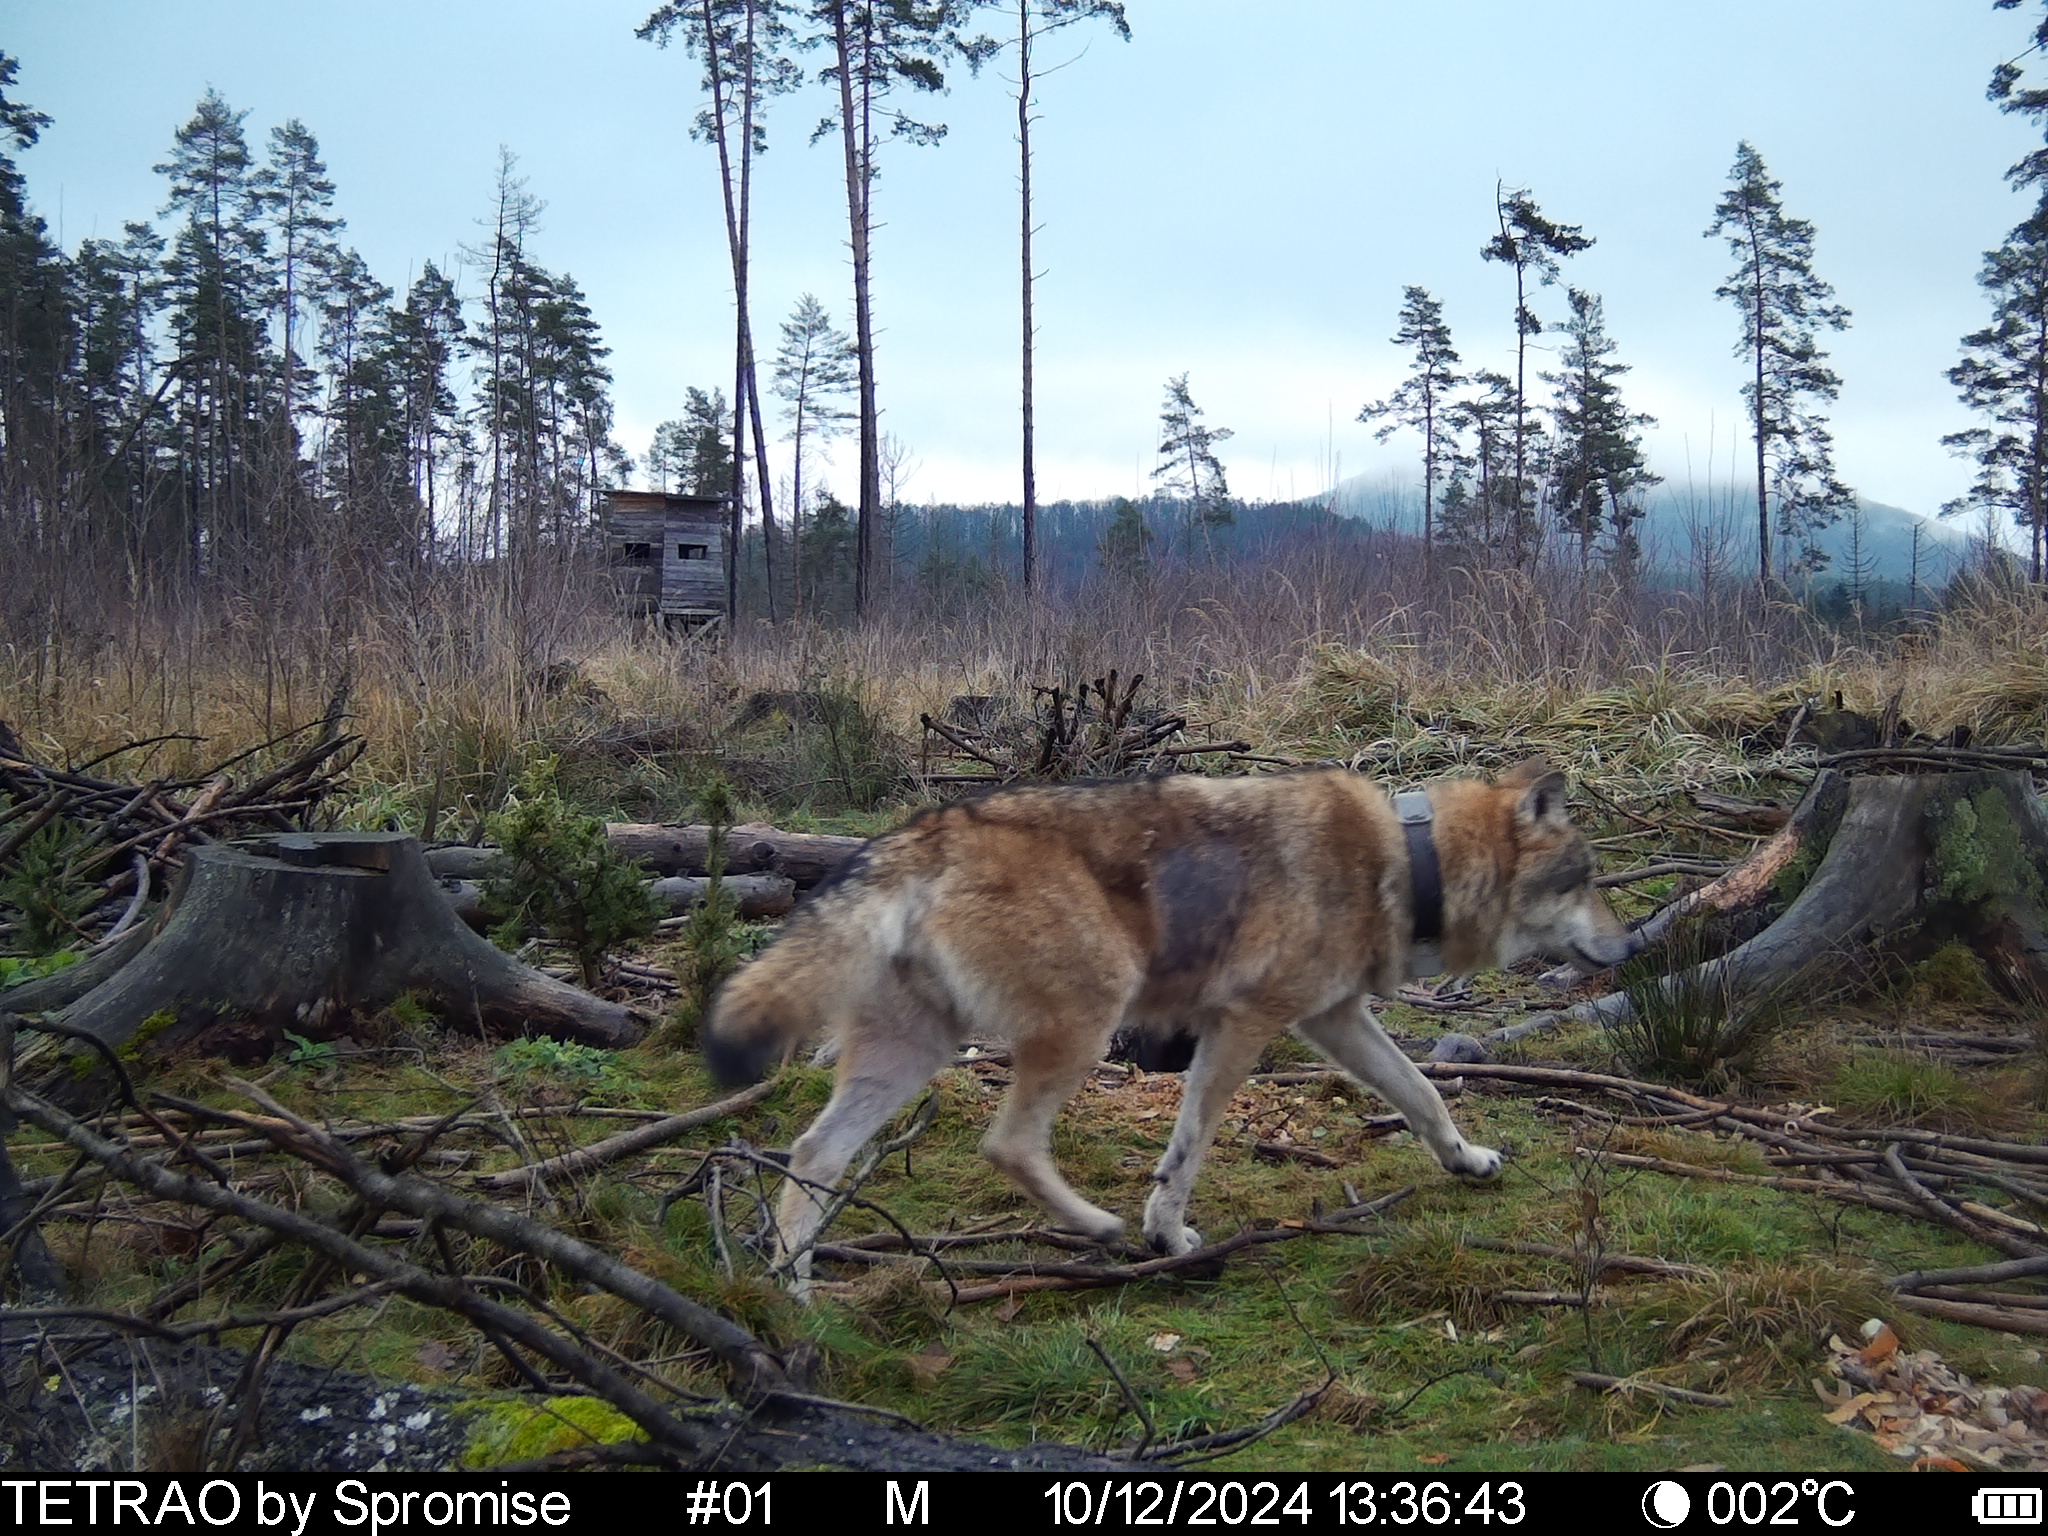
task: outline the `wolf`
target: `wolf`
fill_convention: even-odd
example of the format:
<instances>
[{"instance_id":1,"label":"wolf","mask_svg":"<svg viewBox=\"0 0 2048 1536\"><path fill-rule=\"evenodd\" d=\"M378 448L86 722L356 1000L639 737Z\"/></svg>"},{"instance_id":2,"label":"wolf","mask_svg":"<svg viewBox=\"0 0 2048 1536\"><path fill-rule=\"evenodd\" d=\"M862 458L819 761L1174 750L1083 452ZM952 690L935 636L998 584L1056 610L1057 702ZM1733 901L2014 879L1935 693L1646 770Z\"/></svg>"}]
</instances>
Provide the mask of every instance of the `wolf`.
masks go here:
<instances>
[{"instance_id":1,"label":"wolf","mask_svg":"<svg viewBox=\"0 0 2048 1536\"><path fill-rule=\"evenodd\" d=\"M980 1147L985 1156L1061 1227L1110 1244L1125 1224L1069 1187L1050 1157L1051 1124L1120 1029L1194 1039L1177 1120L1143 1212L1143 1236L1157 1252L1182 1254L1203 1241L1183 1219L1196 1174L1230 1100L1272 1038L1288 1029L1394 1107L1446 1171L1480 1181L1497 1175L1502 1156L1461 1136L1435 1089L1384 1032L1366 1004L1414 977L1499 967L1536 953L1598 971L1626 959L1639 945L1593 887L1594 855L1567 815L1565 778L1535 760L1491 780L1446 778L1392 799L1367 777L1340 767L1227 780L1186 775L1085 785L1008 788L925 811L859 850L794 916L775 944L725 982L701 1032L708 1066L723 1084L750 1082L806 1038L829 1030L839 1044L835 1090L826 1109L792 1148L776 1235L795 1290L808 1289L809 1252L831 1190L856 1152L976 1034L1009 1041L1014 1081Z\"/></svg>"}]
</instances>

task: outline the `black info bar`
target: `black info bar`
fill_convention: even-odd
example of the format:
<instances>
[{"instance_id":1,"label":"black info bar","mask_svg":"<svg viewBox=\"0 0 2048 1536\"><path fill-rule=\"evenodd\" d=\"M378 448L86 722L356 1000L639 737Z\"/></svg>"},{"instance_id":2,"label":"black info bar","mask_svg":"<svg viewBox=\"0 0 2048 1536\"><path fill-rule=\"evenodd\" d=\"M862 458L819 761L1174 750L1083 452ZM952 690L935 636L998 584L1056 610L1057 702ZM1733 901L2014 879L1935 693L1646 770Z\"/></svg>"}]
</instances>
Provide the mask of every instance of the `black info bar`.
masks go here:
<instances>
[{"instance_id":1,"label":"black info bar","mask_svg":"<svg viewBox=\"0 0 2048 1536\"><path fill-rule=\"evenodd\" d=\"M599 1532L627 1519L660 1530L819 1529L821 1524L948 1529L995 1523L1005 1530L1239 1530L1550 1531L1566 1526L1593 1532L1782 1530L1926 1533L2043 1525L2043 1479L1930 1473L1810 1475L1547 1473L1424 1476L1320 1473L1241 1476L1137 1469L1099 1474L992 1473L963 1474L784 1473L754 1478L680 1473L587 1473L511 1477L475 1476L0 1477L0 1530L242 1532L298 1536L423 1536L484 1531Z\"/></svg>"}]
</instances>

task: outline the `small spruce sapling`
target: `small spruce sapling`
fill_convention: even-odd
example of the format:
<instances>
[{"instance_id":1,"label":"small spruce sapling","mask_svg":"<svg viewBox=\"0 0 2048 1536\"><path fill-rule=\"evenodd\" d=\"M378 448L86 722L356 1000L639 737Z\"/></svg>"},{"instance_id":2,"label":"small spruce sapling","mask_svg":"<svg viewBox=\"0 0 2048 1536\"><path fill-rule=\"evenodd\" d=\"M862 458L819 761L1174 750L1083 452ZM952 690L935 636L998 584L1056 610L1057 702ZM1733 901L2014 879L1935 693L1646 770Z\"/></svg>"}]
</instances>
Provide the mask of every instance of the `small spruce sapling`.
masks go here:
<instances>
[{"instance_id":1,"label":"small spruce sapling","mask_svg":"<svg viewBox=\"0 0 2048 1536\"><path fill-rule=\"evenodd\" d=\"M507 810L487 820L487 835L503 850L504 870L486 882L483 894L485 909L500 920L492 936L508 949L536 931L566 942L575 955L586 987L595 985L605 953L623 942L651 934L659 910L638 869L609 848L602 821L572 811L555 788L553 760L544 760L525 774Z\"/></svg>"},{"instance_id":2,"label":"small spruce sapling","mask_svg":"<svg viewBox=\"0 0 2048 1536\"><path fill-rule=\"evenodd\" d=\"M691 913L681 935L690 952L684 972L686 1009L700 1019L713 991L749 948L740 929L738 904L724 884L727 836L734 820L730 790L722 780L713 780L699 795L698 808L707 825L706 888L703 900Z\"/></svg>"}]
</instances>

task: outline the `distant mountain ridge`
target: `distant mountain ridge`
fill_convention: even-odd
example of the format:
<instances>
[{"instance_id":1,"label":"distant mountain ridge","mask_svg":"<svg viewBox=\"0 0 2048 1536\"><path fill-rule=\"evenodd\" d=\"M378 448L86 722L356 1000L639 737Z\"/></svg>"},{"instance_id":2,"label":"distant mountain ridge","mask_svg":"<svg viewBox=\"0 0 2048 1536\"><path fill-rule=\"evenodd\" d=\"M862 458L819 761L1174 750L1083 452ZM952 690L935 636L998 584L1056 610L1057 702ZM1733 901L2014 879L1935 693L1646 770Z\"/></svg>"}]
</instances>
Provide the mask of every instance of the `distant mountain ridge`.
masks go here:
<instances>
[{"instance_id":1,"label":"distant mountain ridge","mask_svg":"<svg viewBox=\"0 0 2048 1536\"><path fill-rule=\"evenodd\" d=\"M1755 508L1753 489L1720 485L1701 493L1661 485L1651 491L1640 537L1650 564L1659 569L1679 569L1691 564L1694 535L1725 541L1727 559L1738 568L1754 562ZM1907 583L1912 575L1914 526L1920 527L1920 581L1944 583L1968 554L1975 536L1975 521L1942 521L1867 498L1860 498L1864 555L1874 579ZM1422 519L1421 487L1394 476L1358 476L1341 481L1327 497L1332 511L1420 535ZM1826 586L1846 575L1853 531L1847 517L1820 535L1819 543L1830 559L1817 581Z\"/></svg>"}]
</instances>

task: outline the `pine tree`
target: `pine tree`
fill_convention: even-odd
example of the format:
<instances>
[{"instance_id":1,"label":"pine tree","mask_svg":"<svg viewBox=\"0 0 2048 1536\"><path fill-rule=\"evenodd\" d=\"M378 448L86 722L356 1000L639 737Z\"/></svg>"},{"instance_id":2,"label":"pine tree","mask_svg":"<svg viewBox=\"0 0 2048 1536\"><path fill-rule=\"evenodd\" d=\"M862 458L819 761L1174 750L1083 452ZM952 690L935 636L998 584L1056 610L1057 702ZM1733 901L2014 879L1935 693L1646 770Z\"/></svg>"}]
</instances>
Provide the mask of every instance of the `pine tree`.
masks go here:
<instances>
[{"instance_id":1,"label":"pine tree","mask_svg":"<svg viewBox=\"0 0 2048 1536\"><path fill-rule=\"evenodd\" d=\"M761 410L751 322L750 273L751 174L754 157L767 148L762 119L766 101L801 84L803 71L789 55L794 39L788 19L792 6L785 0L672 0L652 13L635 35L664 47L680 32L686 48L704 63L703 87L710 102L693 123L693 136L716 147L736 306L736 351L730 533L734 556L728 567L729 597L737 613L737 560L744 500L744 425L751 421L763 528L763 549L769 617L775 619L775 524L766 438Z\"/></svg>"},{"instance_id":2,"label":"pine tree","mask_svg":"<svg viewBox=\"0 0 2048 1536\"><path fill-rule=\"evenodd\" d=\"M2008 514L2029 538L2029 579L2038 584L2044 579L2044 540L2048 540L2048 194L2032 216L2015 228L1999 248L1986 254L1978 281L1992 299L1992 323L1962 339L1963 359L1947 373L1966 405L1990 424L1943 436L1944 445L1975 458L1979 471L1968 492L1943 506L1944 517L1975 508Z\"/></svg>"},{"instance_id":3,"label":"pine tree","mask_svg":"<svg viewBox=\"0 0 2048 1536\"><path fill-rule=\"evenodd\" d=\"M1149 551L1153 536L1139 507L1130 498L1118 497L1112 505L1112 517L1102 532L1098 545L1098 554L1103 567L1114 576L1128 580L1141 574L1149 564Z\"/></svg>"},{"instance_id":4,"label":"pine tree","mask_svg":"<svg viewBox=\"0 0 2048 1536\"><path fill-rule=\"evenodd\" d=\"M1421 287L1408 286L1393 343L1414 349L1409 377L1387 399L1365 405L1357 416L1360 423L1383 422L1374 435L1383 443L1402 427L1414 428L1423 436L1424 519L1423 524L1425 560L1433 560L1435 541L1435 495L1437 483L1448 474L1457 447L1445 420L1451 393L1467 381L1454 370L1460 359L1442 316L1442 305Z\"/></svg>"},{"instance_id":5,"label":"pine tree","mask_svg":"<svg viewBox=\"0 0 2048 1536\"><path fill-rule=\"evenodd\" d=\"M56 545L75 533L61 516L60 385L73 344L66 264L47 234L45 222L29 209L23 180L12 158L0 149L0 527L23 548ZM32 146L51 119L7 96L18 72L18 61L0 52L0 142L17 150Z\"/></svg>"},{"instance_id":6,"label":"pine tree","mask_svg":"<svg viewBox=\"0 0 2048 1536\"><path fill-rule=\"evenodd\" d=\"M875 333L870 284L873 197L880 145L891 138L935 146L947 132L944 124L918 121L890 103L890 92L903 84L928 94L945 90L944 63L958 56L974 69L995 50L990 39L963 37L960 28L971 7L965 0L811 0L807 13L819 29L813 40L833 50L819 80L837 90L838 116L822 120L812 142L838 128L842 146L854 284L860 461L854 607L864 615L876 586L881 543L881 435L875 373Z\"/></svg>"},{"instance_id":7,"label":"pine tree","mask_svg":"<svg viewBox=\"0 0 2048 1536\"><path fill-rule=\"evenodd\" d=\"M1760 583L1767 594L1774 588L1771 563L1772 503L1778 536L1796 542L1800 567L1818 570L1827 558L1817 545L1817 533L1834 523L1853 501L1853 493L1838 479L1832 459L1832 439L1815 404L1837 399L1841 380L1825 365L1816 330L1845 330L1850 315L1812 268L1813 225L1785 215L1779 198L1782 184L1769 176L1758 152L1745 140L1739 145L1730 184L1705 235L1724 235L1739 264L1715 294L1738 306L1743 330L1734 353L1750 363L1753 376L1744 386L1756 451Z\"/></svg>"},{"instance_id":8,"label":"pine tree","mask_svg":"<svg viewBox=\"0 0 2048 1536\"><path fill-rule=\"evenodd\" d=\"M1634 529L1644 513L1639 493L1661 479L1648 470L1641 443L1641 429L1654 424L1654 417L1628 411L1621 398L1619 379L1630 367L1611 360L1618 347L1606 333L1601 299L1576 288L1567 289L1571 318L1554 326L1568 338L1558 371L1541 375L1556 391L1552 413L1555 437L1550 466L1555 492L1554 502L1560 526L1579 541L1582 570L1590 563L1592 547L1604 528L1618 563L1631 565L1637 550Z\"/></svg>"},{"instance_id":9,"label":"pine tree","mask_svg":"<svg viewBox=\"0 0 2048 1536\"><path fill-rule=\"evenodd\" d=\"M1515 498L1515 382L1494 370L1480 369L1467 381L1479 392L1453 402L1446 416L1454 439L1462 436L1472 444L1469 455L1454 445L1451 464L1452 488L1460 493L1454 509L1447 491L1442 533L1446 541L1489 556L1498 549L1505 531L1521 516ZM1476 470L1477 485L1467 488L1463 475Z\"/></svg>"},{"instance_id":10,"label":"pine tree","mask_svg":"<svg viewBox=\"0 0 2048 1536\"><path fill-rule=\"evenodd\" d=\"M2006 113L2030 119L2039 127L2048 127L2048 88L2025 84L2023 62L2029 55L2048 52L2048 5L2036 23L2030 48L1995 68L1987 94ZM2009 168L2006 178L2021 189L2048 181L2048 146L2036 149ZM2024 0L1993 0L1994 10L2018 9Z\"/></svg>"},{"instance_id":11,"label":"pine tree","mask_svg":"<svg viewBox=\"0 0 2048 1536\"><path fill-rule=\"evenodd\" d=\"M325 435L320 457L328 491L347 517L356 521L356 547L385 548L400 546L403 527L394 514L404 480L405 434L387 347L381 345L380 324L392 292L372 275L359 253L351 249L332 252L321 264L321 325L316 349L329 377Z\"/></svg>"},{"instance_id":12,"label":"pine tree","mask_svg":"<svg viewBox=\"0 0 2048 1536\"><path fill-rule=\"evenodd\" d=\"M1532 502L1531 429L1527 412L1526 353L1529 339L1543 332L1543 322L1530 310L1528 289L1531 276L1545 287L1558 280L1560 259L1583 252L1595 242L1577 226L1558 224L1544 216L1526 188L1510 189L1497 183L1496 204L1498 232L1481 250L1482 259L1503 263L1513 270L1516 287L1516 366L1513 402L1513 474L1507 531L1510 560L1519 564L1532 541L1536 508Z\"/></svg>"},{"instance_id":13,"label":"pine tree","mask_svg":"<svg viewBox=\"0 0 2048 1536\"><path fill-rule=\"evenodd\" d=\"M781 330L782 339L774 367L774 390L784 405L784 419L789 423L793 452L790 514L793 528L800 533L805 511L803 491L806 443L816 445L844 433L853 415L841 403L858 384L858 362L849 338L832 325L830 317L813 294L804 293ZM803 592L799 588L796 607L801 610Z\"/></svg>"},{"instance_id":14,"label":"pine tree","mask_svg":"<svg viewBox=\"0 0 2048 1536\"><path fill-rule=\"evenodd\" d=\"M278 277L281 410L288 451L295 455L301 355L296 341L299 314L309 275L316 276L337 258L332 239L345 222L330 213L336 188L327 177L315 136L296 118L271 131L268 163L250 177L252 195L269 228Z\"/></svg>"},{"instance_id":15,"label":"pine tree","mask_svg":"<svg viewBox=\"0 0 2048 1536\"><path fill-rule=\"evenodd\" d=\"M164 212L184 215L166 267L170 282L172 332L180 359L179 402L196 520L189 530L192 562L244 567L256 549L258 509L264 500L250 482L250 445L261 428L265 352L261 305L265 242L242 119L211 89L177 133L170 158L154 168L171 182Z\"/></svg>"},{"instance_id":16,"label":"pine tree","mask_svg":"<svg viewBox=\"0 0 2048 1536\"><path fill-rule=\"evenodd\" d=\"M1161 414L1162 440L1157 451L1161 461L1151 474L1170 493L1183 497L1188 503L1189 543L1235 521L1225 472L1213 448L1234 435L1230 429L1209 427L1198 422L1204 412L1192 401L1186 372L1167 382L1165 404Z\"/></svg>"},{"instance_id":17,"label":"pine tree","mask_svg":"<svg viewBox=\"0 0 2048 1536\"><path fill-rule=\"evenodd\" d=\"M1017 24L1015 39L1018 74L1016 85L1021 202L1022 444L1022 585L1028 593L1035 585L1037 560L1037 512L1035 470L1033 256L1033 215L1031 129L1033 119L1033 46L1050 34L1088 19L1104 19L1127 42L1131 33L1121 0L1015 0Z\"/></svg>"},{"instance_id":18,"label":"pine tree","mask_svg":"<svg viewBox=\"0 0 2048 1536\"><path fill-rule=\"evenodd\" d=\"M385 329L405 432L409 489L417 517L413 544L421 559L433 556L437 532L436 492L441 448L459 431L458 405L452 385L451 366L466 329L453 283L430 260L408 292L404 307L389 314Z\"/></svg>"}]
</instances>

